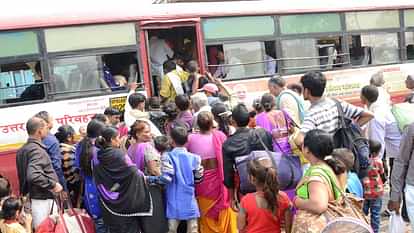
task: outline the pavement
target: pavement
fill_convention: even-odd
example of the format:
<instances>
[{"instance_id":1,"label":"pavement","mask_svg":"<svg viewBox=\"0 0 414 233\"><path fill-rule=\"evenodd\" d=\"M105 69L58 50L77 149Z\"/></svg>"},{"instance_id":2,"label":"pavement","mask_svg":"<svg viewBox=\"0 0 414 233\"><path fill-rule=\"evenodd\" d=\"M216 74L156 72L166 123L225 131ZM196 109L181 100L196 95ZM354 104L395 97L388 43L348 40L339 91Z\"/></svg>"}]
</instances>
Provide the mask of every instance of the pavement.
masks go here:
<instances>
[{"instance_id":1,"label":"pavement","mask_svg":"<svg viewBox=\"0 0 414 233\"><path fill-rule=\"evenodd\" d=\"M381 223L381 228L380 232L383 233L388 233L389 227L389 217L382 216ZM385 193L383 197L382 208L382 212L386 210L389 198L389 187L387 183L384 188L385 188ZM411 228L409 223L406 223L406 231L400 233L412 233Z\"/></svg>"}]
</instances>

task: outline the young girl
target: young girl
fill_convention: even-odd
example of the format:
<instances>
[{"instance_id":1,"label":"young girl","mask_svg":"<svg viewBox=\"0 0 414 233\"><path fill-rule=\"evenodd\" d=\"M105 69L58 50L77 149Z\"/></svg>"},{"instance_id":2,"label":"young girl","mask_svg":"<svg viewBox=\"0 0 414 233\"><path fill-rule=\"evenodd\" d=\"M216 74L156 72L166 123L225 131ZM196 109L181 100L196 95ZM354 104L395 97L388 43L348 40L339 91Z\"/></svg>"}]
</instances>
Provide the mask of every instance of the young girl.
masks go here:
<instances>
[{"instance_id":1,"label":"young girl","mask_svg":"<svg viewBox=\"0 0 414 233\"><path fill-rule=\"evenodd\" d=\"M249 233L281 233L281 223L284 222L285 232L291 233L292 219L291 204L287 195L283 192L279 191L277 176L275 168L262 165L258 160L251 160L248 165L249 176L251 183L255 185L256 189L256 193L250 193L244 196L241 201L239 214L238 215L238 228L240 232Z\"/></svg>"}]
</instances>

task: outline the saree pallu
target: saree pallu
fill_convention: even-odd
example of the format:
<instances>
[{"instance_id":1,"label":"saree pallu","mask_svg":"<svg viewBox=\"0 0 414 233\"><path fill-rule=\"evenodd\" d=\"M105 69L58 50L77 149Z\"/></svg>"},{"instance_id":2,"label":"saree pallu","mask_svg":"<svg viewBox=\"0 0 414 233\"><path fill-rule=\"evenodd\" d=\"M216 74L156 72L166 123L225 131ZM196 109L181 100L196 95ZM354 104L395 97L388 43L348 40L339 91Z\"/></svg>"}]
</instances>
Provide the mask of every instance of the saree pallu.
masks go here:
<instances>
[{"instance_id":1,"label":"saree pallu","mask_svg":"<svg viewBox=\"0 0 414 233\"><path fill-rule=\"evenodd\" d=\"M230 207L228 198L227 191L222 183L218 178L217 173L217 169L212 169L204 172L204 177L202 182L196 186L196 194L201 216L200 217L199 224L201 233L237 233L237 215ZM223 188L226 191L222 192Z\"/></svg>"}]
</instances>

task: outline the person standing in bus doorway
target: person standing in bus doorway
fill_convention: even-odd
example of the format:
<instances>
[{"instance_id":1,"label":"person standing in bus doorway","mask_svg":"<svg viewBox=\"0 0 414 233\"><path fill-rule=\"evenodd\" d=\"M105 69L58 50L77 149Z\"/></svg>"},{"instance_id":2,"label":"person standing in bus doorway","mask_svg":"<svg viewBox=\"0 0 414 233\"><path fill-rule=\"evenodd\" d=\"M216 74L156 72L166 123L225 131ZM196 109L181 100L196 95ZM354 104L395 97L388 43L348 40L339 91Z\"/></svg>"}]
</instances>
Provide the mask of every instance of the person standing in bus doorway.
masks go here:
<instances>
[{"instance_id":1,"label":"person standing in bus doorway","mask_svg":"<svg viewBox=\"0 0 414 233\"><path fill-rule=\"evenodd\" d=\"M280 110L284 110L288 112L296 124L299 125L303 122L305 114L305 110L304 103L299 95L295 92L291 90L286 88L286 82L281 76L276 76L269 79L268 83L268 87L269 91L276 99L276 108Z\"/></svg>"},{"instance_id":2,"label":"person standing in bus doorway","mask_svg":"<svg viewBox=\"0 0 414 233\"><path fill-rule=\"evenodd\" d=\"M49 132L47 123L43 119L36 117L31 117L26 124L26 128L29 137L25 145L17 151L16 158L16 164L19 183L20 194L25 196L29 194L31 201L31 205L33 221L33 227L36 229L40 223L48 217L52 210L56 214L58 209L54 208L54 194L62 192L63 188L59 182L55 171L46 150L48 148L41 142L48 136Z\"/></svg>"},{"instance_id":3,"label":"person standing in bus doorway","mask_svg":"<svg viewBox=\"0 0 414 233\"><path fill-rule=\"evenodd\" d=\"M412 103L414 103L414 74L409 74L407 77L405 82L407 89L409 89L413 92L411 93L406 97L405 102Z\"/></svg>"},{"instance_id":4,"label":"person standing in bus doorway","mask_svg":"<svg viewBox=\"0 0 414 233\"><path fill-rule=\"evenodd\" d=\"M155 35L150 38L149 43L150 57L151 67L151 71L154 81L156 87L155 94L156 92L157 94L160 89L161 80L163 75L164 75L163 64L167 61L172 58L174 53L169 44L165 39L159 38L162 36Z\"/></svg>"},{"instance_id":5,"label":"person standing in bus doorway","mask_svg":"<svg viewBox=\"0 0 414 233\"><path fill-rule=\"evenodd\" d=\"M56 174L58 177L59 182L63 187L65 192L66 190L67 192L66 182L62 166L62 156L60 148L60 144L57 138L50 131L53 127L53 122L54 120L52 116L46 111L41 111L34 116L42 119L46 122L48 130L48 134L47 135L42 141L42 143L46 146L46 150L49 156L52 163L53 169L55 170Z\"/></svg>"},{"instance_id":6,"label":"person standing in bus doorway","mask_svg":"<svg viewBox=\"0 0 414 233\"><path fill-rule=\"evenodd\" d=\"M162 79L160 95L161 95L162 101L163 103L168 102L174 102L177 95L181 95L186 93L183 86L184 82L188 81L189 73L185 71L181 72L177 71L175 62L171 60L170 60L165 63L164 64L164 71L165 75L163 79Z\"/></svg>"}]
</instances>

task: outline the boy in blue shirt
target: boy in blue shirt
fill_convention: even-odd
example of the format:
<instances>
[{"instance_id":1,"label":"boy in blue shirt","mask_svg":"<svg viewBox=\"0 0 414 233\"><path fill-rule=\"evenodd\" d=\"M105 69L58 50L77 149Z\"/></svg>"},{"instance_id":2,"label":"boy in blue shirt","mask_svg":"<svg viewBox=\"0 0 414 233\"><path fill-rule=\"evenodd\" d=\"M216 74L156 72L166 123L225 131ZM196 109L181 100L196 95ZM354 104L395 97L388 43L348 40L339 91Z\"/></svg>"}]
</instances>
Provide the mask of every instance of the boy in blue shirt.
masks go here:
<instances>
[{"instance_id":1,"label":"boy in blue shirt","mask_svg":"<svg viewBox=\"0 0 414 233\"><path fill-rule=\"evenodd\" d=\"M168 169L162 169L162 175L157 177L151 176L147 177L148 183L166 184L166 216L168 220L169 229L168 233L176 233L180 221L187 221L187 232L192 233L198 233L198 220L200 214L195 195L195 184L201 181L203 174L203 169L200 156L188 152L184 145L187 143L188 133L186 128L178 126L172 129L170 135L172 139L173 150L167 153L169 154L163 158L163 165L164 167L167 161L172 166Z\"/></svg>"}]
</instances>

